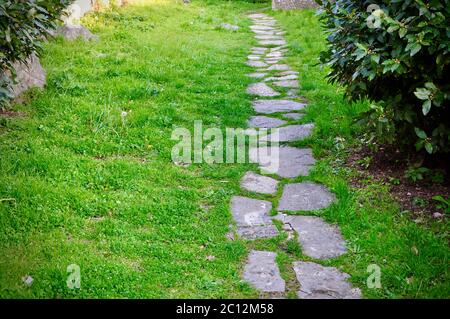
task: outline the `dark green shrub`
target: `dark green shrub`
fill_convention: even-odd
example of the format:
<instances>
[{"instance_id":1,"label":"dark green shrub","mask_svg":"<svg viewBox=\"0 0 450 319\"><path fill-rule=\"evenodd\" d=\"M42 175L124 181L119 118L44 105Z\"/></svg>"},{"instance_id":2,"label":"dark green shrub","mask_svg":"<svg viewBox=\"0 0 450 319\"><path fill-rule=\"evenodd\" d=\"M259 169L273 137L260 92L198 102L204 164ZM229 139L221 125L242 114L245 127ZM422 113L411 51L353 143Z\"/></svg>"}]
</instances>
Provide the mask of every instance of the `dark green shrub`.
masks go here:
<instances>
[{"instance_id":1,"label":"dark green shrub","mask_svg":"<svg viewBox=\"0 0 450 319\"><path fill-rule=\"evenodd\" d=\"M365 114L364 121L378 141L410 145L415 145L417 150L424 149L429 153L450 153L450 147L450 85L448 79L450 56L450 5L448 1L442 0L421 1L417 0L381 0L376 2L377 7L370 1L352 1L348 0L318 1L323 10L321 18L328 32L328 50L321 55L321 61L330 65L329 80L345 86L346 96L353 101L367 97L373 104L370 111Z\"/></svg>"},{"instance_id":2,"label":"dark green shrub","mask_svg":"<svg viewBox=\"0 0 450 319\"><path fill-rule=\"evenodd\" d=\"M5 71L10 71L14 79L14 75L13 62L25 62L28 56L34 52L39 53L42 44L49 31L56 27L56 22L61 16L63 10L74 0L0 0L0 106L4 105L10 97L8 88L11 84L11 79L5 75Z\"/></svg>"}]
</instances>

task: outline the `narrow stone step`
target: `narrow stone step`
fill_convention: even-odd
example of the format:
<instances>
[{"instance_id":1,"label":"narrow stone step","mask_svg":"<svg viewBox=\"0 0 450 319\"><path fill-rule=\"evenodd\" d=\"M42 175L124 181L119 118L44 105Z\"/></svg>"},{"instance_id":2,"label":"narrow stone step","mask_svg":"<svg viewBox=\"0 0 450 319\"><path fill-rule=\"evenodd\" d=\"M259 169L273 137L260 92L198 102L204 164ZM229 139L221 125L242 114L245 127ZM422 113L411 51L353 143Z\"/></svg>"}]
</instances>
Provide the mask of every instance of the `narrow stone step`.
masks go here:
<instances>
[{"instance_id":1,"label":"narrow stone step","mask_svg":"<svg viewBox=\"0 0 450 319\"><path fill-rule=\"evenodd\" d=\"M261 61L253 60L249 60L245 63L249 66L257 68L267 67L267 64Z\"/></svg>"},{"instance_id":2,"label":"narrow stone step","mask_svg":"<svg viewBox=\"0 0 450 319\"><path fill-rule=\"evenodd\" d=\"M284 40L261 40L257 43L260 45L265 46L274 46L285 45L286 43L286 41Z\"/></svg>"},{"instance_id":3,"label":"narrow stone step","mask_svg":"<svg viewBox=\"0 0 450 319\"><path fill-rule=\"evenodd\" d=\"M248 60L256 61L261 60L261 56L259 55L249 55L247 56Z\"/></svg>"},{"instance_id":4,"label":"narrow stone step","mask_svg":"<svg viewBox=\"0 0 450 319\"><path fill-rule=\"evenodd\" d=\"M267 70L271 71L275 70L273 71L286 71L290 70L290 67L286 64L276 64L274 65L273 65L267 68Z\"/></svg>"},{"instance_id":5,"label":"narrow stone step","mask_svg":"<svg viewBox=\"0 0 450 319\"><path fill-rule=\"evenodd\" d=\"M271 202L239 196L233 196L231 203L231 208L232 214L237 226L237 233L243 238L247 239L268 238L278 236L278 231L269 215L272 206Z\"/></svg>"},{"instance_id":6,"label":"narrow stone step","mask_svg":"<svg viewBox=\"0 0 450 319\"><path fill-rule=\"evenodd\" d=\"M325 267L315 263L298 261L293 263L293 268L296 274L297 279L300 284L300 289L297 293L298 297L302 299L361 299L362 297L361 291L357 288L353 288L348 281L349 275L340 271L334 267Z\"/></svg>"},{"instance_id":7,"label":"narrow stone step","mask_svg":"<svg viewBox=\"0 0 450 319\"><path fill-rule=\"evenodd\" d=\"M302 248L303 253L307 256L317 259L325 259L334 258L346 253L347 250L345 241L342 236L338 226L329 224L320 217L310 216L295 216L283 214L279 214L273 218L281 221L285 224L289 226L298 233L298 239Z\"/></svg>"},{"instance_id":8,"label":"narrow stone step","mask_svg":"<svg viewBox=\"0 0 450 319\"><path fill-rule=\"evenodd\" d=\"M276 91L264 83L262 82L258 82L260 83L255 83L250 85L247 89L247 93L249 94L256 95L262 97L272 97L280 95L280 93Z\"/></svg>"},{"instance_id":9,"label":"narrow stone step","mask_svg":"<svg viewBox=\"0 0 450 319\"><path fill-rule=\"evenodd\" d=\"M287 146L278 147L273 145L272 147L265 147L251 148L249 151L249 158L251 162L259 164L261 170L267 173L274 174L284 178L291 178L308 175L309 171L314 164L315 160L312 155L312 150L307 148L303 149Z\"/></svg>"},{"instance_id":10,"label":"narrow stone step","mask_svg":"<svg viewBox=\"0 0 450 319\"><path fill-rule=\"evenodd\" d=\"M254 128L272 128L280 126L286 124L287 122L283 120L275 118L264 116L251 116L247 123L249 127Z\"/></svg>"},{"instance_id":11,"label":"narrow stone step","mask_svg":"<svg viewBox=\"0 0 450 319\"><path fill-rule=\"evenodd\" d=\"M255 38L259 40L283 40L283 37L282 36L272 35L256 35Z\"/></svg>"},{"instance_id":12,"label":"narrow stone step","mask_svg":"<svg viewBox=\"0 0 450 319\"><path fill-rule=\"evenodd\" d=\"M277 31L276 29L271 26L254 25L250 26L250 29L254 31L254 30L261 31Z\"/></svg>"},{"instance_id":13,"label":"narrow stone step","mask_svg":"<svg viewBox=\"0 0 450 319\"><path fill-rule=\"evenodd\" d=\"M278 135L271 134L261 137L259 141L270 141L274 142L275 141L282 142L299 141L311 136L314 125L312 124L304 124L300 125L290 125L278 128Z\"/></svg>"},{"instance_id":14,"label":"narrow stone step","mask_svg":"<svg viewBox=\"0 0 450 319\"><path fill-rule=\"evenodd\" d=\"M260 175L253 172L247 172L242 179L240 184L242 188L247 190L253 192L264 194L273 194L277 192L278 181L272 178L265 176Z\"/></svg>"},{"instance_id":15,"label":"narrow stone step","mask_svg":"<svg viewBox=\"0 0 450 319\"><path fill-rule=\"evenodd\" d=\"M298 80L281 80L279 81L274 81L273 84L274 85L278 87L293 88L299 88L299 84Z\"/></svg>"},{"instance_id":16,"label":"narrow stone step","mask_svg":"<svg viewBox=\"0 0 450 319\"><path fill-rule=\"evenodd\" d=\"M269 77L264 80L265 81L278 81L294 80L298 79L298 75L294 74L289 74L291 75L279 76Z\"/></svg>"},{"instance_id":17,"label":"narrow stone step","mask_svg":"<svg viewBox=\"0 0 450 319\"><path fill-rule=\"evenodd\" d=\"M328 190L325 186L312 182L304 182L298 183L288 184L284 186L283 192L278 205L278 211L309 211L322 209L328 207L336 200L335 195Z\"/></svg>"},{"instance_id":18,"label":"narrow stone step","mask_svg":"<svg viewBox=\"0 0 450 319\"><path fill-rule=\"evenodd\" d=\"M289 100L258 100L252 102L252 106L257 113L269 114L272 113L283 112L296 111L301 110L306 107L306 104L293 101Z\"/></svg>"},{"instance_id":19,"label":"narrow stone step","mask_svg":"<svg viewBox=\"0 0 450 319\"><path fill-rule=\"evenodd\" d=\"M247 263L245 266L244 271L242 276L245 281L258 290L264 293L267 293L273 297L283 297L285 290L285 282L281 277L280 272L275 260L277 254L269 251L260 251L252 250L249 255Z\"/></svg>"}]
</instances>

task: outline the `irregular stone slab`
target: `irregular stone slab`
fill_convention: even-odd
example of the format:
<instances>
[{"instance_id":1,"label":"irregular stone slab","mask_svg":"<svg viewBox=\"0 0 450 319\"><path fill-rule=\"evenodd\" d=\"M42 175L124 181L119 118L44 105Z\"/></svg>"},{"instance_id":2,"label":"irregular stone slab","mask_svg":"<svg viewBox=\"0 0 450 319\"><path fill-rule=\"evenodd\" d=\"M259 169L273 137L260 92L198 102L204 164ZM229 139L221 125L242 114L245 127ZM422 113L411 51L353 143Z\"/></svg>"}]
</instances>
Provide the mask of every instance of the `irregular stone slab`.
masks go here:
<instances>
[{"instance_id":1,"label":"irregular stone slab","mask_svg":"<svg viewBox=\"0 0 450 319\"><path fill-rule=\"evenodd\" d=\"M251 51L259 51L257 52L265 53L268 49L269 48L261 47L253 47L252 46Z\"/></svg>"},{"instance_id":2,"label":"irregular stone slab","mask_svg":"<svg viewBox=\"0 0 450 319\"><path fill-rule=\"evenodd\" d=\"M278 134L276 135L272 133L267 136L260 137L260 141L272 141L285 142L302 140L310 136L311 136L314 125L312 124L305 124L301 125L290 125L282 127L278 129Z\"/></svg>"},{"instance_id":3,"label":"irregular stone slab","mask_svg":"<svg viewBox=\"0 0 450 319\"><path fill-rule=\"evenodd\" d=\"M267 74L268 73L256 72L254 73L247 74L247 76L253 78L257 78L257 79L265 77Z\"/></svg>"},{"instance_id":4,"label":"irregular stone slab","mask_svg":"<svg viewBox=\"0 0 450 319\"><path fill-rule=\"evenodd\" d=\"M261 31L276 31L276 29L270 26L255 25L251 25L253 26L250 26L250 29L254 31L254 30Z\"/></svg>"},{"instance_id":5,"label":"irregular stone slab","mask_svg":"<svg viewBox=\"0 0 450 319\"><path fill-rule=\"evenodd\" d=\"M258 61L250 60L246 62L247 65L253 67L259 68L262 67L266 67L267 65L267 64L261 61Z\"/></svg>"},{"instance_id":6,"label":"irregular stone slab","mask_svg":"<svg viewBox=\"0 0 450 319\"><path fill-rule=\"evenodd\" d=\"M252 102L252 106L257 113L261 113L266 114L281 112L297 111L305 108L306 104L293 101L289 100L258 100Z\"/></svg>"},{"instance_id":7,"label":"irregular stone slab","mask_svg":"<svg viewBox=\"0 0 450 319\"><path fill-rule=\"evenodd\" d=\"M301 118L305 115L301 113L288 113L281 115L285 118L296 120L302 119Z\"/></svg>"},{"instance_id":8,"label":"irregular stone slab","mask_svg":"<svg viewBox=\"0 0 450 319\"><path fill-rule=\"evenodd\" d=\"M272 35L256 35L255 38L259 40L282 40L284 39L280 36Z\"/></svg>"},{"instance_id":9,"label":"irregular stone slab","mask_svg":"<svg viewBox=\"0 0 450 319\"><path fill-rule=\"evenodd\" d=\"M325 259L334 258L346 253L347 252L345 240L344 240L338 227L327 223L321 217L309 216L293 216L282 214L280 214L273 218L281 221L285 224L287 224L298 233L298 238L304 254L312 258L319 259Z\"/></svg>"},{"instance_id":10,"label":"irregular stone slab","mask_svg":"<svg viewBox=\"0 0 450 319\"><path fill-rule=\"evenodd\" d=\"M299 87L299 83L298 80L284 80L280 81L275 81L272 83L276 86L280 87L293 88L297 88Z\"/></svg>"},{"instance_id":11,"label":"irregular stone slab","mask_svg":"<svg viewBox=\"0 0 450 319\"><path fill-rule=\"evenodd\" d=\"M248 55L248 60L251 60L256 61L261 59L261 56L257 55Z\"/></svg>"},{"instance_id":12,"label":"irregular stone slab","mask_svg":"<svg viewBox=\"0 0 450 319\"><path fill-rule=\"evenodd\" d=\"M282 45L286 44L286 41L284 40L262 40L258 42L260 45L267 46L278 45Z\"/></svg>"},{"instance_id":13,"label":"irregular stone slab","mask_svg":"<svg viewBox=\"0 0 450 319\"><path fill-rule=\"evenodd\" d=\"M272 178L265 176L260 175L253 172L247 172L244 176L241 181L241 187L249 191L264 194L274 194L277 189L278 181Z\"/></svg>"},{"instance_id":14,"label":"irregular stone slab","mask_svg":"<svg viewBox=\"0 0 450 319\"><path fill-rule=\"evenodd\" d=\"M233 217L237 225L237 234L246 239L267 238L278 236L278 231L273 224L269 214L272 207L271 202L239 196L233 196L231 203L231 209Z\"/></svg>"},{"instance_id":15,"label":"irregular stone slab","mask_svg":"<svg viewBox=\"0 0 450 319\"><path fill-rule=\"evenodd\" d=\"M280 93L276 91L264 83L262 82L258 82L260 83L255 83L250 85L247 89L247 93L250 94L259 96L264 97L271 97L280 95Z\"/></svg>"},{"instance_id":16,"label":"irregular stone slab","mask_svg":"<svg viewBox=\"0 0 450 319\"><path fill-rule=\"evenodd\" d=\"M278 210L283 211L308 211L317 210L329 207L336 199L335 195L332 193L323 185L311 182L301 182L303 183L286 184L283 190L283 193L278 206Z\"/></svg>"},{"instance_id":17,"label":"irregular stone slab","mask_svg":"<svg viewBox=\"0 0 450 319\"><path fill-rule=\"evenodd\" d=\"M280 272L275 260L276 256L276 253L267 251L260 251L252 250L249 255L248 260L243 273L243 279L255 288L266 293L278 293L283 294L285 290L285 282L281 277Z\"/></svg>"},{"instance_id":18,"label":"irregular stone slab","mask_svg":"<svg viewBox=\"0 0 450 319\"><path fill-rule=\"evenodd\" d=\"M262 13L254 13L246 15L251 19L262 19L269 18L271 17L267 15Z\"/></svg>"},{"instance_id":19,"label":"irregular stone slab","mask_svg":"<svg viewBox=\"0 0 450 319\"><path fill-rule=\"evenodd\" d=\"M284 64L276 64L271 66L266 70L273 71L271 70L280 71L285 71L290 70L290 67L288 65Z\"/></svg>"},{"instance_id":20,"label":"irregular stone slab","mask_svg":"<svg viewBox=\"0 0 450 319\"><path fill-rule=\"evenodd\" d=\"M275 237L279 235L279 233L275 225L258 225L254 226L242 226L238 227L237 232L237 233L240 237L248 240L252 240L264 238L271 238Z\"/></svg>"},{"instance_id":21,"label":"irregular stone slab","mask_svg":"<svg viewBox=\"0 0 450 319\"><path fill-rule=\"evenodd\" d=\"M270 26L274 26L278 23L274 20L270 20L266 19L267 20L258 20L254 22L254 25Z\"/></svg>"},{"instance_id":22,"label":"irregular stone slab","mask_svg":"<svg viewBox=\"0 0 450 319\"><path fill-rule=\"evenodd\" d=\"M278 51L273 51L275 52L271 52L267 54L267 57L280 57L282 56L282 52Z\"/></svg>"},{"instance_id":23,"label":"irregular stone slab","mask_svg":"<svg viewBox=\"0 0 450 319\"><path fill-rule=\"evenodd\" d=\"M223 23L219 26L223 29L234 31L236 31L240 28L238 26L229 24L227 23Z\"/></svg>"},{"instance_id":24,"label":"irregular stone slab","mask_svg":"<svg viewBox=\"0 0 450 319\"><path fill-rule=\"evenodd\" d=\"M289 74L291 75L279 76L270 77L266 79L264 80L266 81L280 81L293 80L298 79L298 76L295 74Z\"/></svg>"},{"instance_id":25,"label":"irregular stone slab","mask_svg":"<svg viewBox=\"0 0 450 319\"><path fill-rule=\"evenodd\" d=\"M257 35L276 35L276 31L274 30L253 30L251 31Z\"/></svg>"},{"instance_id":26,"label":"irregular stone slab","mask_svg":"<svg viewBox=\"0 0 450 319\"><path fill-rule=\"evenodd\" d=\"M298 75L300 73L296 71L288 70L290 71L285 71L278 73L277 77L278 76L294 75Z\"/></svg>"},{"instance_id":27,"label":"irregular stone slab","mask_svg":"<svg viewBox=\"0 0 450 319\"><path fill-rule=\"evenodd\" d=\"M251 162L259 164L261 170L267 173L274 174L284 178L291 178L308 175L311 168L315 163L315 159L312 155L312 150L308 148L303 149L287 146L277 147L279 146L272 146L270 147L266 147L250 148L249 153L249 158Z\"/></svg>"},{"instance_id":28,"label":"irregular stone slab","mask_svg":"<svg viewBox=\"0 0 450 319\"><path fill-rule=\"evenodd\" d=\"M277 127L283 125L287 123L286 121L280 119L263 116L252 116L248 121L248 125L249 127L258 128L272 128Z\"/></svg>"},{"instance_id":29,"label":"irregular stone slab","mask_svg":"<svg viewBox=\"0 0 450 319\"><path fill-rule=\"evenodd\" d=\"M293 263L293 268L301 287L297 294L299 298L304 299L361 299L362 297L361 291L357 288L352 288L351 284L348 281L349 275L340 271L334 267L325 267L312 262L303 262L299 261Z\"/></svg>"}]
</instances>

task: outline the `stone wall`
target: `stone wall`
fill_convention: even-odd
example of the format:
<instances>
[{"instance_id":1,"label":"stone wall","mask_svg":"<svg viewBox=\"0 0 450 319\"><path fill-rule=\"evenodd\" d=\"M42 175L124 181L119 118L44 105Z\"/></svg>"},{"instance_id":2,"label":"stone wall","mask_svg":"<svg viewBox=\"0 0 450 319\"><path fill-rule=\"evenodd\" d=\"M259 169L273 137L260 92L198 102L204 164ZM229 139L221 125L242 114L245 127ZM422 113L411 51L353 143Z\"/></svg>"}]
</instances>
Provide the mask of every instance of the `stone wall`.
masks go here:
<instances>
[{"instance_id":1,"label":"stone wall","mask_svg":"<svg viewBox=\"0 0 450 319\"><path fill-rule=\"evenodd\" d=\"M317 8L318 6L315 2L314 0L272 0L272 9L277 10L275 9L288 10L296 9L313 8Z\"/></svg>"}]
</instances>

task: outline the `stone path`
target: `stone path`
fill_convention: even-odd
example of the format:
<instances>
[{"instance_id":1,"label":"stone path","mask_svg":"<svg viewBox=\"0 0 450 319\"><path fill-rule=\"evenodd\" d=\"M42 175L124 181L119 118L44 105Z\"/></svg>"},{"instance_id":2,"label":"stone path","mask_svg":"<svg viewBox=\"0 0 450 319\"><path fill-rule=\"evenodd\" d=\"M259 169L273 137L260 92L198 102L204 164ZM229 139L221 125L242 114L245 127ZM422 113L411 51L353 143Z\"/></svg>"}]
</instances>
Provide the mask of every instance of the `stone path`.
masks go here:
<instances>
[{"instance_id":1,"label":"stone path","mask_svg":"<svg viewBox=\"0 0 450 319\"><path fill-rule=\"evenodd\" d=\"M304 255L316 261L326 260L338 257L346 253L346 244L338 226L330 224L318 216L288 215L289 212L317 212L330 206L337 200L335 195L323 185L307 181L292 183L290 179L308 175L315 162L311 149L294 147L282 144L309 138L313 133L314 123L297 123L304 117L302 112L308 105L294 100L297 96L300 85L297 72L292 70L284 61L284 54L288 52L283 30L279 28L275 19L265 14L259 13L247 16L254 22L250 28L258 45L252 48L246 65L257 69L247 75L256 81L248 87L247 93L256 99L251 103L256 114L248 120L249 128L278 130L261 139L277 144L254 147L249 150L249 158L251 162L258 163L262 173L275 175L271 177L249 171L243 177L240 185L243 190L259 196L271 196L268 200L264 200L240 196L234 196L231 201L231 210L238 236L246 240L265 239L279 236L279 232L272 220L282 222L282 231L288 232L288 238L297 238ZM301 299L318 298L362 298L360 290L352 287L348 281L349 275L333 267L325 267L313 261L296 261L291 264L300 288L296 295ZM276 252L251 250L241 278L267 297L283 297L286 292L286 283L282 278L276 260ZM271 200L280 190L282 194L277 207L278 214L274 217L270 215L273 206Z\"/></svg>"}]
</instances>

